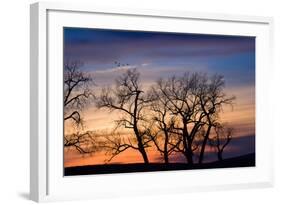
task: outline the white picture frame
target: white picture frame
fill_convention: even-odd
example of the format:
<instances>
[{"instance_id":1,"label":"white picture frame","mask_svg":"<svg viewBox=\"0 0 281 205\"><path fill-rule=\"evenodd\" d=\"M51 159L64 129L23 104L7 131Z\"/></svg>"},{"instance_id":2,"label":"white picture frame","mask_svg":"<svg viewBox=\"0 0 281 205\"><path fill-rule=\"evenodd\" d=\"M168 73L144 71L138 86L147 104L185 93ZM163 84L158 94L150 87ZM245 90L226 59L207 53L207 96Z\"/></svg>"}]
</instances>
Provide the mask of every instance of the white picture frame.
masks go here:
<instances>
[{"instance_id":1,"label":"white picture frame","mask_svg":"<svg viewBox=\"0 0 281 205\"><path fill-rule=\"evenodd\" d=\"M36 202L44 201L82 199L92 199L106 197L150 194L155 193L169 193L193 191L230 189L237 188L268 187L273 185L273 163L272 156L273 132L270 128L270 120L272 120L272 113L267 109L272 105L268 98L271 87L270 74L272 70L273 19L269 17L262 17L176 11L164 11L116 8L99 8L92 4L54 3L39 2L31 5L30 22L30 80L30 117L31 121L30 134L30 198ZM256 167L203 170L172 171L166 172L120 174L73 177L63 177L63 164L62 129L62 104L59 100L62 95L63 89L56 89L62 85L62 65L62 41L62 26L69 26L134 29L186 32L213 34L238 35L256 36L257 41L256 60ZM121 185L116 189L112 185L117 183ZM148 187L145 181L151 181ZM194 180L197 176L201 180ZM266 139L262 137L266 135Z\"/></svg>"}]
</instances>

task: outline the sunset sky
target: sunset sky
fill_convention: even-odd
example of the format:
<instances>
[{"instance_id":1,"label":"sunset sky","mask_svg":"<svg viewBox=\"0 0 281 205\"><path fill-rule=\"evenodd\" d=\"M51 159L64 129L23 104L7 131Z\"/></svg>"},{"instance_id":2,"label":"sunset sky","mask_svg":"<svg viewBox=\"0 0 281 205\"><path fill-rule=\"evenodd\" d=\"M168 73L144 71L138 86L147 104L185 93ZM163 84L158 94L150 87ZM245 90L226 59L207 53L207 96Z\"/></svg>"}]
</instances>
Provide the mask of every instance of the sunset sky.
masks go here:
<instances>
[{"instance_id":1,"label":"sunset sky","mask_svg":"<svg viewBox=\"0 0 281 205\"><path fill-rule=\"evenodd\" d=\"M188 71L193 72L201 72L210 75L217 73L223 75L226 83L225 92L230 96L235 95L236 99L233 108L227 106L221 116L222 121L227 123L234 127L235 131L234 138L225 152L225 156L235 156L255 152L255 37L249 37L190 34L150 32L71 28L64 28L64 60L78 60L84 62L83 71L87 72L93 76L95 83L93 90L98 93L101 87L114 85L115 78L129 69L137 68L141 75L141 82L144 89L149 88L158 78L166 78L174 75L179 76ZM86 130L98 131L111 130L114 126L114 120L118 119L119 113L110 113L105 110L97 110L94 105L90 105L83 111L83 115L85 122ZM102 164L108 156L104 156L104 153L98 153L87 157L83 157L76 153L69 151L65 153L65 166L73 166L89 164ZM115 158L112 163L128 163L141 161L141 158L137 152L133 151L128 151ZM155 151L151 150L152 161L159 161L159 157ZM69 134L72 130L66 126L64 131ZM175 160L180 160L178 156L175 156ZM209 158L212 159L211 153ZM117 66L120 62L121 66Z\"/></svg>"}]
</instances>

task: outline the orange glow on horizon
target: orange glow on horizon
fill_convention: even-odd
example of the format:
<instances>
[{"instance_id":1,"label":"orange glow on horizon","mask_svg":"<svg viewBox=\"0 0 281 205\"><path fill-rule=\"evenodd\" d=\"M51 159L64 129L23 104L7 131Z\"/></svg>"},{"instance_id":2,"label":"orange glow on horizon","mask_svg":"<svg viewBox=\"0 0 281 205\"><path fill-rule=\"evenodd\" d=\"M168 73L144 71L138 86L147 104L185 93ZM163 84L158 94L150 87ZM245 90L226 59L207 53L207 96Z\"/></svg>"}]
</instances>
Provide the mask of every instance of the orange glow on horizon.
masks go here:
<instances>
[{"instance_id":1,"label":"orange glow on horizon","mask_svg":"<svg viewBox=\"0 0 281 205\"><path fill-rule=\"evenodd\" d=\"M229 126L234 127L234 138L238 138L242 136L255 136L255 105L254 100L255 98L254 87L240 87L226 90L229 95L235 95L237 99L235 101L233 108L229 107L225 107L223 111L220 116L221 121L228 123ZM139 152L135 150L129 149L112 159L113 160L109 162L105 161L111 157L109 155L105 155L105 152L100 151L91 155L82 155L74 151L64 149L64 166L67 167L89 165L111 163L116 163L120 164L125 163L143 163L143 160ZM88 130L98 132L105 132L109 133L115 126L115 120L121 117L120 113L116 112L109 112L103 109L99 110L92 105L83 111L84 121L85 130ZM150 163L151 162L162 162L162 158L163 158L157 150L151 150L147 150ZM65 134L74 132L70 124L65 123ZM207 148L206 152L213 152ZM234 148L228 147L229 151ZM177 160L174 160L175 163ZM181 157L181 161L183 160Z\"/></svg>"}]
</instances>

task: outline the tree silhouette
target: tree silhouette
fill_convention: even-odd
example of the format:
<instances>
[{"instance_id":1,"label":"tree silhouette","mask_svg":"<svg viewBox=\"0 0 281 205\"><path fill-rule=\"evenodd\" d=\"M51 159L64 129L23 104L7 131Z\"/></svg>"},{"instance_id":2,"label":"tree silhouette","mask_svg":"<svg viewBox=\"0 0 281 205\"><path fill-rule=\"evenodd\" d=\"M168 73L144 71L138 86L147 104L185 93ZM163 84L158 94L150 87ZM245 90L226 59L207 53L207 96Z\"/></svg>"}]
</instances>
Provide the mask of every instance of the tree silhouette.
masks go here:
<instances>
[{"instance_id":1,"label":"tree silhouette","mask_svg":"<svg viewBox=\"0 0 281 205\"><path fill-rule=\"evenodd\" d=\"M82 63L78 61L72 61L70 62L66 62L64 66L64 100L63 98L64 106L64 122L71 122L75 128L75 129L80 130L73 134L69 135L64 134L64 147L74 147L81 153L86 153L90 152L89 147L94 147L92 142L93 138L89 133L81 133L81 128L83 131L83 119L81 115L81 112L84 107L90 100L93 95L90 89L90 85L94 82L91 76L81 71Z\"/></svg>"},{"instance_id":2,"label":"tree silhouette","mask_svg":"<svg viewBox=\"0 0 281 205\"><path fill-rule=\"evenodd\" d=\"M224 81L223 76L217 75L209 76L202 73L191 73L187 72L180 76L175 76L165 79L160 79L148 90L142 89L140 82L140 73L135 69L129 69L117 78L114 87L106 87L102 88L101 93L96 99L96 104L99 109L106 109L110 111L117 111L122 114L116 122L117 124L115 131L119 128L133 130L133 135L128 137L120 134L115 134L105 137L102 147L111 155L109 161L121 153L129 149L137 150L142 156L144 163L149 164L146 148L152 146L163 156L163 160L167 165L169 162L169 156L173 153L180 153L184 155L188 164L194 164L194 156L198 156L198 163L201 164L204 159L205 149L208 142L218 150L218 158L222 160L222 155L223 151L230 141L231 137L229 128L227 135L225 130L221 126L219 116L225 105L232 105L235 96L228 97L224 92ZM215 131L216 137L211 136ZM223 136L226 137L224 141Z\"/></svg>"},{"instance_id":3,"label":"tree silhouette","mask_svg":"<svg viewBox=\"0 0 281 205\"><path fill-rule=\"evenodd\" d=\"M110 136L105 136L103 140L100 144L101 144L101 146L106 153L110 155L110 158L105 161L108 162L109 162L115 157L126 150L130 148L135 150L139 150L139 149L136 145L135 147L136 142L135 138L129 135L130 136L123 136L122 133L117 132L113 132Z\"/></svg>"},{"instance_id":4,"label":"tree silhouette","mask_svg":"<svg viewBox=\"0 0 281 205\"><path fill-rule=\"evenodd\" d=\"M232 138L233 132L234 129L225 125L223 125L219 123L218 123L214 126L215 134L212 138L209 139L210 143L210 145L216 148L218 160L222 161L223 159L223 152L225 148L230 142Z\"/></svg>"},{"instance_id":5,"label":"tree silhouette","mask_svg":"<svg viewBox=\"0 0 281 205\"><path fill-rule=\"evenodd\" d=\"M112 111L118 111L122 113L123 117L117 120L117 127L122 127L133 130L134 134L137 144L135 145L115 143L116 144L115 148L118 153L122 152L129 148L135 148L139 151L142 156L145 164L149 163L148 157L145 148L148 147L149 139L147 138L146 131L142 125L143 121L145 120L143 110L145 108L148 101L144 98L143 91L140 85L139 78L140 74L138 73L136 69L129 69L122 75L116 80L114 88L103 88L101 94L97 97L96 104L98 108L106 108Z\"/></svg>"},{"instance_id":6,"label":"tree silhouette","mask_svg":"<svg viewBox=\"0 0 281 205\"><path fill-rule=\"evenodd\" d=\"M236 98L233 96L229 97L223 92L225 84L223 77L224 76L218 75L214 75L208 80L204 77L202 77L197 86L198 88L197 96L199 97L201 111L205 117L206 118L205 125L207 127L206 130L201 147L201 149L199 157L199 163L203 162L206 144L209 138L211 131L212 127L213 127L218 123L219 115L222 110L224 105L232 105L233 101Z\"/></svg>"},{"instance_id":7,"label":"tree silhouette","mask_svg":"<svg viewBox=\"0 0 281 205\"><path fill-rule=\"evenodd\" d=\"M166 80L160 79L157 83L157 88L159 91L168 101L165 105L170 112L179 122L172 128L176 131L182 133L178 140L182 143L177 143L177 150L183 153L186 158L189 164L193 164L193 153L197 148L193 142L195 138L197 132L202 125L202 121L204 114L200 111L199 107L200 103L197 95L194 95L194 92L197 88L197 79L199 75L198 73L193 74L185 73L182 77L178 77L174 76Z\"/></svg>"},{"instance_id":8,"label":"tree silhouette","mask_svg":"<svg viewBox=\"0 0 281 205\"><path fill-rule=\"evenodd\" d=\"M198 73L185 73L183 76L179 77L174 76L165 80L160 78L155 88L159 93L158 98L164 102L165 110L170 112L169 114L173 116L173 128L168 131L178 136L178 140L172 148L184 154L189 164L193 164L194 151L198 150L200 146L199 163L202 163L204 156L206 143L209 138L213 126L217 121L223 105L232 104L234 97L229 97L223 92L224 84L223 76L215 75L209 78L206 74ZM201 144L197 142L201 140Z\"/></svg>"},{"instance_id":9,"label":"tree silhouette","mask_svg":"<svg viewBox=\"0 0 281 205\"><path fill-rule=\"evenodd\" d=\"M84 154L91 153L100 149L101 148L99 142L98 143L93 134L93 133L88 132L80 133L79 131L75 133L73 133L64 137L64 147L68 148L68 147L72 148L74 147L79 153Z\"/></svg>"},{"instance_id":10,"label":"tree silhouette","mask_svg":"<svg viewBox=\"0 0 281 205\"><path fill-rule=\"evenodd\" d=\"M149 96L151 103L149 109L152 113L151 124L148 129L148 134L150 137L156 148L160 153L163 157L165 163L168 164L169 162L169 157L175 150L178 145L178 137L175 129L174 131L175 123L175 117L171 116L167 106L170 100L160 92L157 87L152 87L149 92Z\"/></svg>"}]
</instances>

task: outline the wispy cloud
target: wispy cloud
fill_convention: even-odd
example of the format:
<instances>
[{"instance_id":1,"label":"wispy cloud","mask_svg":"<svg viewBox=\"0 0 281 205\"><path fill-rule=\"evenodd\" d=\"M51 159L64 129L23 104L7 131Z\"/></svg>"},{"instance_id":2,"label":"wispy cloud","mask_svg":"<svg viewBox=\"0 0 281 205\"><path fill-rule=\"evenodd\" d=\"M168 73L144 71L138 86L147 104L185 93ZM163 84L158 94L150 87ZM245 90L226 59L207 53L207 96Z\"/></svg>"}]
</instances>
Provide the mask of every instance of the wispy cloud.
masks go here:
<instances>
[{"instance_id":1,"label":"wispy cloud","mask_svg":"<svg viewBox=\"0 0 281 205\"><path fill-rule=\"evenodd\" d=\"M130 69L136 68L136 66L131 66L127 65L129 66L121 66L107 69L97 70L93 71L92 74L99 74L110 73L121 72L119 71L123 72L126 71Z\"/></svg>"}]
</instances>

